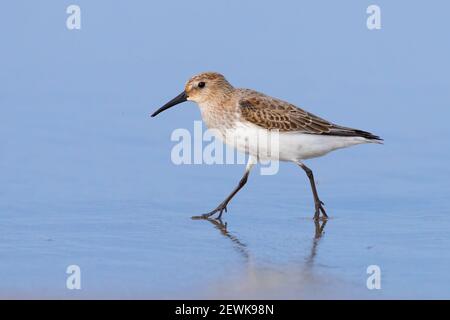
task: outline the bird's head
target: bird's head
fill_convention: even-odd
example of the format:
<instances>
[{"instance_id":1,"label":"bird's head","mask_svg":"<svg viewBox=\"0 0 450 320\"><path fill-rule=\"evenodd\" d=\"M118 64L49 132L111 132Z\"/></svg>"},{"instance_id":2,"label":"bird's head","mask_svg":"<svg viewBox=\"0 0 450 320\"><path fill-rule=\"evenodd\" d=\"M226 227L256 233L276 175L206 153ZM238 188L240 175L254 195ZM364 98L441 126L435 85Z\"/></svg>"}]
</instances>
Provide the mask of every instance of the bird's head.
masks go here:
<instances>
[{"instance_id":1,"label":"bird's head","mask_svg":"<svg viewBox=\"0 0 450 320\"><path fill-rule=\"evenodd\" d=\"M234 89L224 76L215 72L205 72L194 76L187 81L184 91L157 110L150 116L154 117L161 112L185 101L192 101L198 103L198 104L207 103L214 100L219 101L229 95Z\"/></svg>"}]
</instances>

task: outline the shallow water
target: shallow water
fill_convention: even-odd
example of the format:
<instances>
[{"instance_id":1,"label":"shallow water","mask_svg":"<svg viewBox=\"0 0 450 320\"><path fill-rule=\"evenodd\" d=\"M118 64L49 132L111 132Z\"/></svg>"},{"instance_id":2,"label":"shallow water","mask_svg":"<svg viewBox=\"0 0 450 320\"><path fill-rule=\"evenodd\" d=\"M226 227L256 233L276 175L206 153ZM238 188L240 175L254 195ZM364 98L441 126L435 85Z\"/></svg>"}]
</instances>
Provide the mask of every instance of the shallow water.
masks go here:
<instances>
[{"instance_id":1,"label":"shallow water","mask_svg":"<svg viewBox=\"0 0 450 320\"><path fill-rule=\"evenodd\" d=\"M137 114L128 116L119 112L120 107L109 107L109 124L103 123L103 112L93 110L88 117L44 107L39 112L49 113L57 112L58 123L51 117L41 117L39 126L29 125L28 120L20 122L22 113L19 106L9 113L11 120L2 126L3 145L8 149L0 162L3 181L0 190L0 251L2 256L0 293L1 297L112 298L448 298L450 278L447 271L450 264L449 240L448 169L441 161L426 165L419 155L404 161L404 154L414 153L411 142L386 137L386 145L363 145L308 162L316 174L319 191L331 218L323 227L312 222L313 204L308 182L302 170L294 165L283 163L277 176L261 176L257 166L244 190L238 194L223 217L224 226L217 222L191 219L192 215L211 210L236 184L242 173L244 165L173 165L170 160L171 142L167 133L151 136L146 131L164 130L161 123L167 123L169 116L154 121ZM66 267L73 264L79 265L82 273L82 290L66 290ZM382 275L381 290L367 290L368 265L379 265ZM12 137L18 123L27 128L29 134ZM73 123L92 123L86 128ZM121 124L110 131L110 123ZM374 160L390 157L390 162ZM57 137L52 134L61 128Z\"/></svg>"},{"instance_id":2,"label":"shallow water","mask_svg":"<svg viewBox=\"0 0 450 320\"><path fill-rule=\"evenodd\" d=\"M3 64L0 86L0 298L330 298L380 299L385 298L450 298L450 223L449 114L450 96L448 84L450 46L442 23L449 8L415 4L406 14L402 3L379 1L383 9L383 30L373 32L366 30L364 5L292 2L283 7L273 4L203 4L204 12L180 2L174 12L171 4L140 2L111 6L103 1L79 1L85 16L81 32L74 33L64 28L65 8L48 1L31 10L17 1L2 7L7 14L1 19ZM256 167L246 187L234 198L222 223L189 218L213 209L240 180L245 165L174 165L170 160L172 130L181 127L193 132L193 121L200 119L196 107L189 102L151 119L148 114L178 93L187 77L205 69L223 71L235 85L251 87L288 100L337 123L372 131L385 139L385 145L362 145L306 162L316 175L318 190L331 218L324 226L313 223L313 200L305 173L294 164L282 163L278 175L262 176ZM197 42L180 37L188 25L191 30L201 30L213 55L199 55ZM76 264L81 268L81 290L66 289L66 267ZM381 290L369 290L366 285L369 265L379 265L381 272ZM273 44L258 52L242 48L259 48L269 38ZM227 23L226 15L233 14L234 24Z\"/></svg>"}]
</instances>

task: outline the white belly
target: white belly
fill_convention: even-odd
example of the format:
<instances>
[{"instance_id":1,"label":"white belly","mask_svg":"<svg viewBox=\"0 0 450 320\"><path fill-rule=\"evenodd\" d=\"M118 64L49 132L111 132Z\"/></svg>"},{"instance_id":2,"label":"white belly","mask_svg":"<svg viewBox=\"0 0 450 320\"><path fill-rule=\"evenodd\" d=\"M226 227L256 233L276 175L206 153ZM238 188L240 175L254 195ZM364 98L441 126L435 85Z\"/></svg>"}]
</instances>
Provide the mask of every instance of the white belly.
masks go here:
<instances>
[{"instance_id":1,"label":"white belly","mask_svg":"<svg viewBox=\"0 0 450 320\"><path fill-rule=\"evenodd\" d=\"M362 137L345 137L307 134L292 132L287 133L283 132L269 131L252 124L239 124L233 129L228 129L225 133L221 132L219 136L224 142L242 152L244 152L264 160L298 161L322 156L336 149L348 147L353 145L372 142Z\"/></svg>"}]
</instances>

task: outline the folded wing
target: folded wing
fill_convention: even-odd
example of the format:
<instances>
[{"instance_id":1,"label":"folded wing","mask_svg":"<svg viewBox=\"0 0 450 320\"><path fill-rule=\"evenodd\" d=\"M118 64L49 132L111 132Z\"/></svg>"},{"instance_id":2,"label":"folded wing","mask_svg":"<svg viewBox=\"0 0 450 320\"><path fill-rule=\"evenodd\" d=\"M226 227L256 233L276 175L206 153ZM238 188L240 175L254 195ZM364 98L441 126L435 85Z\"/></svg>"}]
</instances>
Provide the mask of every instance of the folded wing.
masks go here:
<instances>
[{"instance_id":1,"label":"folded wing","mask_svg":"<svg viewBox=\"0 0 450 320\"><path fill-rule=\"evenodd\" d=\"M381 138L368 132L360 130L337 125L308 112L284 101L266 96L255 92L254 96L243 98L238 102L241 115L244 119L263 128L270 130L278 130L281 132L296 132L308 134L341 136L356 137L361 137L372 140L382 140Z\"/></svg>"}]
</instances>

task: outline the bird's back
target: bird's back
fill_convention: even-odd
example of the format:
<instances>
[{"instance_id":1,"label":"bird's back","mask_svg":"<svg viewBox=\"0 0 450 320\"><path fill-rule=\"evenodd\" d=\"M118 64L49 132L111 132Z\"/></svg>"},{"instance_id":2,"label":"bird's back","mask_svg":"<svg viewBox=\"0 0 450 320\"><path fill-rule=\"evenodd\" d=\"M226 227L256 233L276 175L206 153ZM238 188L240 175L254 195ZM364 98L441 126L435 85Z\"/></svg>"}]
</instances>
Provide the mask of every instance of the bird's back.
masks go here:
<instances>
[{"instance_id":1,"label":"bird's back","mask_svg":"<svg viewBox=\"0 0 450 320\"><path fill-rule=\"evenodd\" d=\"M294 132L308 134L350 137L361 137L369 140L382 141L380 137L365 131L337 125L285 101L248 89L236 89L236 108L242 119L268 130L277 130L281 132Z\"/></svg>"}]
</instances>

